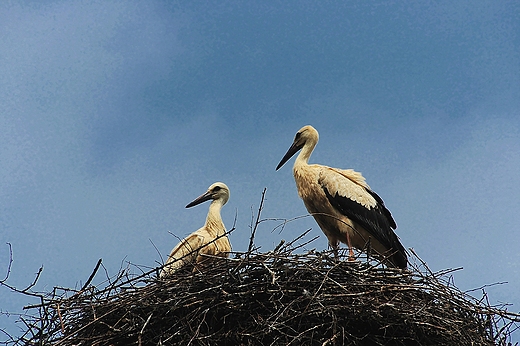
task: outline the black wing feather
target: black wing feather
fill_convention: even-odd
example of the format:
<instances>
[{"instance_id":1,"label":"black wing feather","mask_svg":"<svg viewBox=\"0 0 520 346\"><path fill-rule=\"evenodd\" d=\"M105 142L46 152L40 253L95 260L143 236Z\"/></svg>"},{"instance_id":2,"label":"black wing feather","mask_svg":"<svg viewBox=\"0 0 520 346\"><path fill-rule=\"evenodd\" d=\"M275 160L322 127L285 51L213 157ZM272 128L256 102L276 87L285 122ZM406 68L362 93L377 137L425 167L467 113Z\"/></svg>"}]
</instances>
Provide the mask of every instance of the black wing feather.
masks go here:
<instances>
[{"instance_id":1,"label":"black wing feather","mask_svg":"<svg viewBox=\"0 0 520 346\"><path fill-rule=\"evenodd\" d=\"M322 187L331 205L341 213L360 225L382 244L389 249L397 251L391 258L394 263L401 268L406 268L407 260L404 248L393 231L397 226L390 212L385 206L381 198L374 192L369 189L365 190L373 196L377 203L375 207L370 209L351 199L340 195L337 192L333 197L324 185Z\"/></svg>"},{"instance_id":2,"label":"black wing feather","mask_svg":"<svg viewBox=\"0 0 520 346\"><path fill-rule=\"evenodd\" d=\"M389 225L392 229L396 229L397 227L396 223L391 214L391 213L386 207L381 197L371 190L370 189L366 189L366 190L376 201L378 205L379 206L377 206L386 218L389 224Z\"/></svg>"}]
</instances>

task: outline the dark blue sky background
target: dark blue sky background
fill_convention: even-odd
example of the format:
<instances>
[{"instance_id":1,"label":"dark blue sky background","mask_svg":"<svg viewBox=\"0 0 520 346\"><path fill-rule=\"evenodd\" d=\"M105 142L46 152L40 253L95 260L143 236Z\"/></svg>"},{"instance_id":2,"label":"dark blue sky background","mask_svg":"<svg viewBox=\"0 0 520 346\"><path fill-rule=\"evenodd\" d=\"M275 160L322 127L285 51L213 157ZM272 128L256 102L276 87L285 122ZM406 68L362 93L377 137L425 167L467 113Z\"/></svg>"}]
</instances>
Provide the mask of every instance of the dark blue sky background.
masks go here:
<instances>
[{"instance_id":1,"label":"dark blue sky background","mask_svg":"<svg viewBox=\"0 0 520 346\"><path fill-rule=\"evenodd\" d=\"M20 288L29 285L41 264L45 267L36 290L50 290L54 286L74 287L87 279L99 257L112 275L127 262L153 267L160 258L151 242L165 257L177 241L170 233L182 237L203 225L207 204L189 210L183 207L215 181L223 181L231 188L231 197L222 214L229 229L237 215L237 229L230 237L235 250L246 251L252 210L257 210L263 188L268 187L264 217L290 219L307 213L297 195L289 163L276 173L274 169L300 127L311 123L320 133L320 141L310 162L361 171L392 212L399 226L397 232L406 248L411 246L434 270L465 267L454 274L455 283L464 290L504 281L510 283L487 288L492 303L512 303L511 310L520 312L520 236L520 174L520 5L514 1L434 1L392 3L384 1L303 1L263 2L255 1L183 2L161 1L13 1L0 4L0 248L0 273L8 269L9 251L6 241L13 245L14 260L8 283ZM321 238L310 246L325 250L327 241L311 217L290 222L281 234L273 230L278 222L263 222L256 240L264 252L309 228ZM31 301L0 287L0 311L17 313ZM15 315L0 315L0 325L14 335L19 331Z\"/></svg>"}]
</instances>

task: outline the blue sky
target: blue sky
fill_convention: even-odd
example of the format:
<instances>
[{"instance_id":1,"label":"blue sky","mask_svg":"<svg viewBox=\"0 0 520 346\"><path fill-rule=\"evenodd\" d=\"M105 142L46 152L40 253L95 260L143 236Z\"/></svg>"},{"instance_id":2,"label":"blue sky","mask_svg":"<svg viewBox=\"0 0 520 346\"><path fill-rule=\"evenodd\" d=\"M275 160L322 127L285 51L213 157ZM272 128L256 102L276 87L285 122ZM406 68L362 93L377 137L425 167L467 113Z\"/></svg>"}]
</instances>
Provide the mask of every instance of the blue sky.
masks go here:
<instances>
[{"instance_id":1,"label":"blue sky","mask_svg":"<svg viewBox=\"0 0 520 346\"><path fill-rule=\"evenodd\" d=\"M310 123L320 132L320 141L310 162L361 171L392 212L398 224L397 232L406 248L412 247L433 270L465 267L454 274L455 285L464 290L498 282L509 282L486 289L493 303L512 303L511 310L520 312L520 238L517 231L520 223L520 26L520 5L513 1L439 1L435 2L335 1L262 2L258 1L180 2L158 1L13 1L0 4L0 256L0 276L7 270L10 242L13 246L14 260L8 283L18 287L30 285L40 265L45 268L35 289L48 292L54 286L75 287L88 278L99 257L112 275L126 262L153 267L160 258L152 242L165 257L178 240L168 232L182 237L203 225L208 205L187 209L183 207L217 180L228 184L232 195L222 214L228 229L238 217L231 241L235 250L246 251L252 210L257 210L263 188L268 188L263 217L288 219L307 214L303 203L299 200L289 164L276 172L276 166L299 128ZM256 241L266 252L283 239L292 239L308 228L321 238L311 246L325 250L327 241L311 217L289 223L282 233L272 231L277 222L262 223ZM0 310L18 312L31 301L0 287ZM0 316L0 325L15 335L19 330L14 317Z\"/></svg>"}]
</instances>

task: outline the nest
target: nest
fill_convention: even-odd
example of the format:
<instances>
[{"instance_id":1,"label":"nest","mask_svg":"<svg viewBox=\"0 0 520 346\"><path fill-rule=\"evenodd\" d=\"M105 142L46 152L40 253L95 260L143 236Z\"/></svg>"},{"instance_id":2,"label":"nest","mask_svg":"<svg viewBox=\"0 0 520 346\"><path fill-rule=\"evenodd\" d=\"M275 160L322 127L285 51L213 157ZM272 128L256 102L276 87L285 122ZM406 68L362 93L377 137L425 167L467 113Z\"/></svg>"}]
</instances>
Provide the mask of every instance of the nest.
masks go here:
<instances>
[{"instance_id":1,"label":"nest","mask_svg":"<svg viewBox=\"0 0 520 346\"><path fill-rule=\"evenodd\" d=\"M366 256L350 263L343 257L336 261L329 251L296 253L305 244L295 245L296 241L281 244L272 251L265 253L253 251L234 253L227 259L221 259L209 268L199 271L195 268L187 268L166 279L157 279L157 269L132 275L129 266L102 287L86 286L80 290L56 289L41 300L42 304L26 308L37 311L33 319L26 320L27 331L16 343L30 345L501 345L507 345L512 331L519 322L518 315L508 312L504 309L490 306L486 299L478 300L459 290L449 282L450 271L434 274L421 262L406 270L387 268Z\"/></svg>"}]
</instances>

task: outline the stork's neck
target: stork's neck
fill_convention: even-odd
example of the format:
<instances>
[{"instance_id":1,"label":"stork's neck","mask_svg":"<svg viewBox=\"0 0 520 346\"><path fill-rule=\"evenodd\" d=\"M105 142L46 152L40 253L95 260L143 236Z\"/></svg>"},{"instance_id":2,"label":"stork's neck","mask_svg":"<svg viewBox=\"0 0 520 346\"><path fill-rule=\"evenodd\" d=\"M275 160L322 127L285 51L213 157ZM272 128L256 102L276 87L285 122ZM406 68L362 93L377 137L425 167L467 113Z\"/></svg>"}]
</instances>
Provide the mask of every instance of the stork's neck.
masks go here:
<instances>
[{"instance_id":1,"label":"stork's neck","mask_svg":"<svg viewBox=\"0 0 520 346\"><path fill-rule=\"evenodd\" d=\"M213 231L218 235L223 235L225 232L225 227L223 222L221 216L220 212L223 205L222 201L219 199L211 201L213 202L210 205L208 214L206 220L206 228L211 231Z\"/></svg>"},{"instance_id":2,"label":"stork's neck","mask_svg":"<svg viewBox=\"0 0 520 346\"><path fill-rule=\"evenodd\" d=\"M296 168L304 165L308 165L308 161L316 145L316 143L315 142L307 141L301 150L295 161L294 167Z\"/></svg>"}]
</instances>

